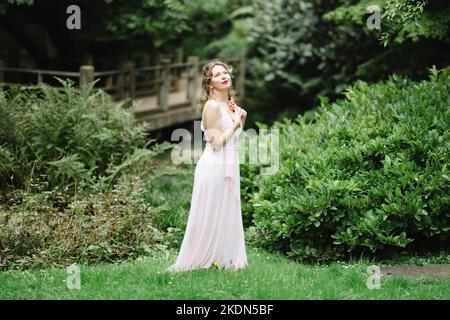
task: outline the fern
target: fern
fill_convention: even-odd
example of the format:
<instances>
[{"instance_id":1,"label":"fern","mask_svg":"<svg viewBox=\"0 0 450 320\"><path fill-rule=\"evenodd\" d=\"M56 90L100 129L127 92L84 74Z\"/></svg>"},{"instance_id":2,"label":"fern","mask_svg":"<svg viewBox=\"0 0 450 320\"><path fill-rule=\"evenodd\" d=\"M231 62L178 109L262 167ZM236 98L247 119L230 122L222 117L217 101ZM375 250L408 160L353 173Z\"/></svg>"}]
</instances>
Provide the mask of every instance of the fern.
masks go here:
<instances>
[{"instance_id":1,"label":"fern","mask_svg":"<svg viewBox=\"0 0 450 320\"><path fill-rule=\"evenodd\" d=\"M148 168L139 167L139 161L145 155L151 164L150 158L160 152L156 145L140 155L136 150L147 148L148 144L154 141L146 136L147 125L143 124L136 125L133 111L124 109L102 90L93 89L93 83L80 89L74 87L73 81L56 78L62 84L62 91L44 84L36 88L13 88L0 94L0 139L2 164L0 173L2 177L0 187L5 187L9 176L14 176L13 187L22 188L30 185L31 173L34 166L33 176L41 177L41 183L47 183L50 190L57 187L67 189L67 195L73 194L77 185L82 184L92 186L99 176L112 175L109 181L112 185L121 173L136 165L135 172L142 170L146 172Z\"/></svg>"}]
</instances>

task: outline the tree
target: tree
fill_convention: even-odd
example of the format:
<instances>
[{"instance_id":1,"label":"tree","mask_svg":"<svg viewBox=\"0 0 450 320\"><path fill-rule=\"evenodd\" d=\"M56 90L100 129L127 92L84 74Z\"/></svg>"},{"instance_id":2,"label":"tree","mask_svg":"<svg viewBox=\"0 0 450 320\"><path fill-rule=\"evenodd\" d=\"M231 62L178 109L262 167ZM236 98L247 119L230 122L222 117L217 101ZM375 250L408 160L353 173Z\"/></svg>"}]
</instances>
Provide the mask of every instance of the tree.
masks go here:
<instances>
[{"instance_id":1,"label":"tree","mask_svg":"<svg viewBox=\"0 0 450 320\"><path fill-rule=\"evenodd\" d=\"M270 2L255 2L252 12L253 26L251 30L250 55L248 78L249 87L247 96L250 100L254 108L273 115L274 108L281 109L295 108L297 112L306 110L320 102L319 96L327 96L332 100L338 97L345 87L357 79L373 82L385 79L392 73L407 75L415 79L424 79L427 75L427 69L435 64L438 69L449 65L449 51L448 23L450 19L449 4L437 1L377 0L331 0L274 0ZM367 11L369 4L378 4L381 10L381 30L367 28L366 22L370 15Z\"/></svg>"},{"instance_id":2,"label":"tree","mask_svg":"<svg viewBox=\"0 0 450 320\"><path fill-rule=\"evenodd\" d=\"M354 79L354 74L360 62L364 62L364 57L371 53L381 50L372 39L352 26L340 25L324 20L322 16L346 2L342 0L320 0L308 1L286 0L276 0L269 2L259 2L254 4L253 11L253 27L250 35L251 39L249 56L254 57L249 63L249 76L253 81L248 91L250 96L254 92L254 101L261 100L271 105L267 113L273 113L273 108L301 108L305 110L318 103L318 96L323 95L334 97L344 89L346 85Z\"/></svg>"},{"instance_id":3,"label":"tree","mask_svg":"<svg viewBox=\"0 0 450 320\"><path fill-rule=\"evenodd\" d=\"M77 5L81 8L82 30L69 30L66 26L66 20L68 16L65 9L74 2L67 0L54 1L48 0L15 0L0 5L0 33L6 34L25 50L38 66L47 67L49 63L48 57L70 60L79 60L84 53L91 53L97 56L123 56L130 52L158 49L170 45L179 40L181 34L189 30L187 9L183 0L167 0L163 1L145 0L133 0L125 1L113 0L93 1L83 0L77 1Z\"/></svg>"},{"instance_id":4,"label":"tree","mask_svg":"<svg viewBox=\"0 0 450 320\"><path fill-rule=\"evenodd\" d=\"M360 28L364 32L375 37L385 49L381 52L371 56L362 64L358 68L357 77L374 80L387 77L390 73L398 73L405 74L415 78L424 78L428 67L435 65L441 68L450 64L448 53L450 46L449 28L450 18L450 4L444 1L410 0L361 0L351 5L344 5L328 13L323 17L328 21L333 21L338 24L352 25ZM365 27L368 7L374 4L378 5L381 15L381 30L374 32Z\"/></svg>"},{"instance_id":5,"label":"tree","mask_svg":"<svg viewBox=\"0 0 450 320\"><path fill-rule=\"evenodd\" d=\"M324 15L326 19L340 23L349 23L359 25L364 25L366 20L363 18L367 13L367 8L372 5L377 5L381 12L381 20L383 32L381 33L379 38L384 46L395 44L401 44L407 42L408 40L417 41L424 39L448 40L450 20L450 5L444 1L436 1L418 0L414 1L408 0L362 0L353 5L340 7Z\"/></svg>"}]
</instances>

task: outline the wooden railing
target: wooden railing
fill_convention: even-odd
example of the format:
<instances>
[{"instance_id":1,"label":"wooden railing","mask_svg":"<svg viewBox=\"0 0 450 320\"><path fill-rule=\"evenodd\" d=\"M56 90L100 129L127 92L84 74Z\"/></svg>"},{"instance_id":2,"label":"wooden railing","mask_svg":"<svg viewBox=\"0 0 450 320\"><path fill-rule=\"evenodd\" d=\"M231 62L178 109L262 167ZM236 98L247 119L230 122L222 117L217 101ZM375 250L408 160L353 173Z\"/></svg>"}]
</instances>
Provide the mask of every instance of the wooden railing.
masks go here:
<instances>
[{"instance_id":1,"label":"wooden railing","mask_svg":"<svg viewBox=\"0 0 450 320\"><path fill-rule=\"evenodd\" d=\"M2 67L0 63L0 86L4 87L21 86L37 86L42 83L54 83L54 86L59 87L55 84L58 82L54 80L54 77L65 78L70 78L77 79L81 76L79 72L71 72L50 70L30 69L12 68L6 67ZM6 77L4 73L11 73L14 75L11 77ZM45 81L46 76L53 80L46 79ZM15 79L21 79L16 81ZM10 78L11 80L7 80Z\"/></svg>"},{"instance_id":2,"label":"wooden railing","mask_svg":"<svg viewBox=\"0 0 450 320\"><path fill-rule=\"evenodd\" d=\"M156 95L158 103L158 111L164 111L169 109L168 97L170 92L187 90L187 103L193 106L197 103L196 99L199 88L198 83L201 76L200 67L211 60L200 60L195 56L189 56L186 63L180 62L173 63L167 58L162 59L158 65L137 68L133 63L125 63L120 69L105 71L95 71L95 66L81 66L78 72L72 72L48 70L12 68L3 67L0 60L0 87L20 86L35 87L42 83L46 83L52 86L61 88L61 84L53 77L71 79L78 87L96 81L95 88L103 90L111 94L114 99L119 100L133 99L141 97ZM233 71L236 93L239 99L243 99L244 93L245 67L245 57L243 55L233 58L220 58L233 66ZM182 89L179 84L182 79L186 79L187 87Z\"/></svg>"}]
</instances>

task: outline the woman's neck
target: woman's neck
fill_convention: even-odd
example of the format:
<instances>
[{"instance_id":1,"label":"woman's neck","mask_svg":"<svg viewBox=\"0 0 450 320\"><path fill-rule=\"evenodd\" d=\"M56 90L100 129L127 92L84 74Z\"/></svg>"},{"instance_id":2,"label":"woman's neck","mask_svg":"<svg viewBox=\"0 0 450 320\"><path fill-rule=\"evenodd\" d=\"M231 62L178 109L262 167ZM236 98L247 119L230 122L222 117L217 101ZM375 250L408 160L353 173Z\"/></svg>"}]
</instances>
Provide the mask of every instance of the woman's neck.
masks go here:
<instances>
[{"instance_id":1,"label":"woman's neck","mask_svg":"<svg viewBox=\"0 0 450 320\"><path fill-rule=\"evenodd\" d=\"M215 100L218 102L226 103L228 100L228 92L222 91L216 91L214 99Z\"/></svg>"}]
</instances>

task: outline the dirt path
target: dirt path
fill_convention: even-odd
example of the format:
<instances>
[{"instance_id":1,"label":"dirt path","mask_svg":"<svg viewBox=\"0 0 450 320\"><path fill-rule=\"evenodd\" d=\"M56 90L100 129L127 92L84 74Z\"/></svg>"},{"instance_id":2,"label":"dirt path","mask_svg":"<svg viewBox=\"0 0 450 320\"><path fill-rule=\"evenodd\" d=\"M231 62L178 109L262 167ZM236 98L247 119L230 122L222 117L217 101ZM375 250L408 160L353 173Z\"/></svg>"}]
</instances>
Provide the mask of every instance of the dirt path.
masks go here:
<instances>
[{"instance_id":1,"label":"dirt path","mask_svg":"<svg viewBox=\"0 0 450 320\"><path fill-rule=\"evenodd\" d=\"M399 276L403 277L407 277L417 279L428 277L435 278L450 279L450 264L430 264L422 266L408 265L392 266L386 267L381 267L381 272L382 276L387 277Z\"/></svg>"}]
</instances>

